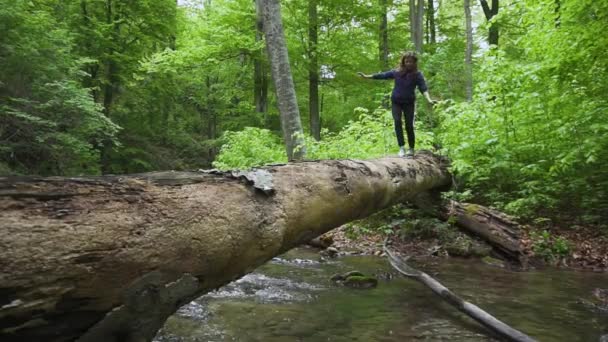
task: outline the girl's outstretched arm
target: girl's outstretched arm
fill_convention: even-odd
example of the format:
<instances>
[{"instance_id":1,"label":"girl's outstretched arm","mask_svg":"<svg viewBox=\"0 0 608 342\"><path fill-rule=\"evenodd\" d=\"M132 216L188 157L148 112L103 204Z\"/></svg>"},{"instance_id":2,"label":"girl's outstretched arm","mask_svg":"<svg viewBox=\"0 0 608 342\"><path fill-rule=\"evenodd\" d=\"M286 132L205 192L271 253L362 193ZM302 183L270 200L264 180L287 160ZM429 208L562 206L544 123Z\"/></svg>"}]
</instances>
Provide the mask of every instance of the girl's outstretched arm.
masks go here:
<instances>
[{"instance_id":1,"label":"girl's outstretched arm","mask_svg":"<svg viewBox=\"0 0 608 342\"><path fill-rule=\"evenodd\" d=\"M394 70L390 70L390 71L383 72L369 75L361 72L356 73L358 74L358 75L364 78L379 79L391 79L395 77L395 73Z\"/></svg>"},{"instance_id":2,"label":"girl's outstretched arm","mask_svg":"<svg viewBox=\"0 0 608 342\"><path fill-rule=\"evenodd\" d=\"M436 101L431 98L429 93L428 91L424 91L423 94L427 101L432 105L436 104Z\"/></svg>"}]
</instances>

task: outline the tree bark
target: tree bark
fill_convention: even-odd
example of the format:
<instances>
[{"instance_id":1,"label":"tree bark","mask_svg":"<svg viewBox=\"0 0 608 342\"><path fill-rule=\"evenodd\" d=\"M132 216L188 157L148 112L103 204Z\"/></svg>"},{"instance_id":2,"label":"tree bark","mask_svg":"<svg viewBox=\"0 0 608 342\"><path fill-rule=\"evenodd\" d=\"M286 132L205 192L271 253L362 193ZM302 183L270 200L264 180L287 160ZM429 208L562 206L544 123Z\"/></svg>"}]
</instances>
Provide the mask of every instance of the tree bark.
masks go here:
<instances>
[{"instance_id":1,"label":"tree bark","mask_svg":"<svg viewBox=\"0 0 608 342\"><path fill-rule=\"evenodd\" d=\"M380 11L379 38L379 54L380 70L389 70L389 63L388 56L389 52L388 45L388 31L387 4L387 0L379 0Z\"/></svg>"},{"instance_id":2,"label":"tree bark","mask_svg":"<svg viewBox=\"0 0 608 342\"><path fill-rule=\"evenodd\" d=\"M309 28L308 32L309 34L308 48L309 58L309 112L310 130L311 134L315 140L320 141L321 137L320 131L321 131L319 108L319 70L317 49L318 37L318 23L317 0L309 0L308 4L309 14Z\"/></svg>"},{"instance_id":3,"label":"tree bark","mask_svg":"<svg viewBox=\"0 0 608 342\"><path fill-rule=\"evenodd\" d=\"M403 275L409 277L413 278L428 287L436 294L453 306L478 322L498 336L503 340L517 342L534 342L535 340L529 336L513 328L489 314L475 305L462 299L429 275L413 268L407 264L405 260L399 257L385 246L384 249L389 259L390 265Z\"/></svg>"},{"instance_id":4,"label":"tree bark","mask_svg":"<svg viewBox=\"0 0 608 342\"><path fill-rule=\"evenodd\" d=\"M555 0L555 23L555 27L558 28L561 26L561 1L559 0Z\"/></svg>"},{"instance_id":5,"label":"tree bark","mask_svg":"<svg viewBox=\"0 0 608 342\"><path fill-rule=\"evenodd\" d=\"M416 50L416 44L417 40L416 35L417 31L416 22L417 24L416 13L416 0L409 0L409 9L410 31L410 37L412 44L415 48Z\"/></svg>"},{"instance_id":6,"label":"tree bark","mask_svg":"<svg viewBox=\"0 0 608 342\"><path fill-rule=\"evenodd\" d=\"M264 122L266 125L268 83L267 78L267 73L262 53L256 53L254 59L254 101L256 109L256 112L264 114ZM257 12L256 21L256 42L263 41L263 19L261 14ZM258 5L255 10L259 10Z\"/></svg>"},{"instance_id":7,"label":"tree bark","mask_svg":"<svg viewBox=\"0 0 608 342\"><path fill-rule=\"evenodd\" d=\"M424 0L409 0L410 20L410 31L411 39L417 53L422 53L423 49L423 42L424 38L423 34L424 6Z\"/></svg>"},{"instance_id":8,"label":"tree bark","mask_svg":"<svg viewBox=\"0 0 608 342\"><path fill-rule=\"evenodd\" d=\"M271 258L344 223L364 217L396 203L411 199L418 193L449 185L451 179L446 170L447 163L430 154L417 154L415 159L391 158L363 161L356 160L305 162L262 168L251 172L170 172L123 176L87 178L0 178L0 340L5 341L150 341L167 317L182 305L251 271Z\"/></svg>"},{"instance_id":9,"label":"tree bark","mask_svg":"<svg viewBox=\"0 0 608 342\"><path fill-rule=\"evenodd\" d=\"M424 7L425 0L417 0L416 17L416 41L415 45L416 47L416 51L420 54L423 52L424 30L423 31L424 25Z\"/></svg>"},{"instance_id":10,"label":"tree bark","mask_svg":"<svg viewBox=\"0 0 608 342\"><path fill-rule=\"evenodd\" d=\"M435 11L434 0L428 0L428 6L427 4L428 9L427 13L428 23L428 33L430 36L430 44L436 44L436 30L435 15Z\"/></svg>"},{"instance_id":11,"label":"tree bark","mask_svg":"<svg viewBox=\"0 0 608 342\"><path fill-rule=\"evenodd\" d=\"M508 259L516 261L525 266L527 262L525 254L521 245L520 225L512 218L505 214L489 208L480 205L450 201L445 208L446 219L452 218L458 226L469 232L482 238L495 248L499 253Z\"/></svg>"},{"instance_id":12,"label":"tree bark","mask_svg":"<svg viewBox=\"0 0 608 342\"><path fill-rule=\"evenodd\" d=\"M466 40L465 63L465 79L466 97L468 102L472 101L473 87L472 59L473 47L473 39L472 22L470 4L470 0L464 0L465 23L466 33Z\"/></svg>"},{"instance_id":13,"label":"tree bark","mask_svg":"<svg viewBox=\"0 0 608 342\"><path fill-rule=\"evenodd\" d=\"M268 55L279 108L283 137L285 142L287 155L289 160L300 160L304 157L306 152L299 110L296 97L295 89L290 68L288 53L283 30L280 5L279 0L258 0L257 5L261 6L259 11L262 15Z\"/></svg>"},{"instance_id":14,"label":"tree bark","mask_svg":"<svg viewBox=\"0 0 608 342\"><path fill-rule=\"evenodd\" d=\"M490 22L493 17L498 14L499 6L499 0L492 0L492 7L489 7L487 0L480 0L480 3L487 21ZM498 25L495 23L491 23L489 30L488 41L490 45L498 45L499 35Z\"/></svg>"}]
</instances>

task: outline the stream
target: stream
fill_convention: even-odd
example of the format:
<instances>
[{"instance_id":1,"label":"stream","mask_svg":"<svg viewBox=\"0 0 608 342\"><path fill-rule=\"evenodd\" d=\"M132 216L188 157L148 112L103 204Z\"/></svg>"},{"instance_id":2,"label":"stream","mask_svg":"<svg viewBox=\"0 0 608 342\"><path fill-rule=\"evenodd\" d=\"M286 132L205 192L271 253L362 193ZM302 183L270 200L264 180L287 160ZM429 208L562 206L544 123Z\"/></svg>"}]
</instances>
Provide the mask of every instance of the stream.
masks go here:
<instances>
[{"instance_id":1,"label":"stream","mask_svg":"<svg viewBox=\"0 0 608 342\"><path fill-rule=\"evenodd\" d=\"M461 341L495 341L481 326L440 299L427 288L411 279L403 278L393 271L385 258L370 256L350 256L322 261L316 251L298 248L272 260L246 276L200 298L184 306L168 320L155 338L155 342L266 341ZM541 341L599 341L602 335L608 334L608 315L594 312L582 304L580 300L590 300L592 289L608 287L608 274L550 269L540 271L518 272L484 264L481 260L452 258L411 264L434 277L463 298L470 301L511 326ZM346 272L356 270L371 275L378 275L378 288L364 290L338 286L329 280L332 275Z\"/></svg>"}]
</instances>

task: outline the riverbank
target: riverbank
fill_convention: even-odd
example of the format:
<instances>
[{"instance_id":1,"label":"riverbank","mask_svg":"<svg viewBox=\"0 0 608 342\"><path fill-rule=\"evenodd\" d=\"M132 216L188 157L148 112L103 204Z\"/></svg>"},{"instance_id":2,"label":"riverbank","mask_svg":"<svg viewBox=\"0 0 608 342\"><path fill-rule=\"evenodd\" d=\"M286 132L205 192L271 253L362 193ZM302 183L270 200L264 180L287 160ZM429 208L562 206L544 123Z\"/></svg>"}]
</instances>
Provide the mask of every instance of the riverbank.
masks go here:
<instances>
[{"instance_id":1,"label":"riverbank","mask_svg":"<svg viewBox=\"0 0 608 342\"><path fill-rule=\"evenodd\" d=\"M340 254L383 255L383 242L388 238L391 242L392 247L401 253L416 258L444 258L449 257L484 258L492 255L490 247L482 241L471 237L452 226L433 218L421 217L417 211L402 207L373 218L345 225L325 234L324 239L333 241L332 245ZM523 250L533 268L548 266L598 272L608 272L608 235L597 227L571 225L568 230L561 227L548 226L539 229L524 225L520 241Z\"/></svg>"}]
</instances>

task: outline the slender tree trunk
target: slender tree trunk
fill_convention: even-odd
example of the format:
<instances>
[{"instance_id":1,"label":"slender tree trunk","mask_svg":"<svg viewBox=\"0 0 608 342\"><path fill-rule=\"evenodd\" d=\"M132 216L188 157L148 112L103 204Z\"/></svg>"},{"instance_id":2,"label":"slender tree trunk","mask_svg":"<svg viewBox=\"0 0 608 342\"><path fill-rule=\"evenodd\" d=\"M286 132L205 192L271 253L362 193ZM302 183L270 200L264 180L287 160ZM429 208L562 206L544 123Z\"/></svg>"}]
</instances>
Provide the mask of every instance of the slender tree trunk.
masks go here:
<instances>
[{"instance_id":1,"label":"slender tree trunk","mask_svg":"<svg viewBox=\"0 0 608 342\"><path fill-rule=\"evenodd\" d=\"M260 12L264 21L264 30L266 38L266 43L270 64L272 77L274 81L280 115L284 141L286 146L287 155L289 160L298 160L303 159L306 151L297 100L289 62L289 58L282 26L281 11L279 0L258 0L257 3L261 8Z\"/></svg>"},{"instance_id":2,"label":"slender tree trunk","mask_svg":"<svg viewBox=\"0 0 608 342\"><path fill-rule=\"evenodd\" d=\"M309 58L309 111L310 131L315 140L321 140L321 130L319 108L319 70L317 49L318 39L318 23L317 0L308 0L309 20L309 44L308 48Z\"/></svg>"},{"instance_id":3,"label":"slender tree trunk","mask_svg":"<svg viewBox=\"0 0 608 342\"><path fill-rule=\"evenodd\" d=\"M416 35L417 30L416 25L416 0L409 0L409 9L410 31L410 38L413 46L416 48L416 40L417 42Z\"/></svg>"},{"instance_id":4,"label":"slender tree trunk","mask_svg":"<svg viewBox=\"0 0 608 342\"><path fill-rule=\"evenodd\" d=\"M422 53L423 49L423 43L424 35L423 37L424 3L425 0L410 0L409 4L410 14L410 33L413 44L417 53Z\"/></svg>"},{"instance_id":5,"label":"slender tree trunk","mask_svg":"<svg viewBox=\"0 0 608 342\"><path fill-rule=\"evenodd\" d=\"M381 70L388 70L389 66L388 56L389 52L388 45L388 29L387 6L387 0L379 0L379 3L381 12L380 16L379 35L379 59Z\"/></svg>"},{"instance_id":6,"label":"slender tree trunk","mask_svg":"<svg viewBox=\"0 0 608 342\"><path fill-rule=\"evenodd\" d=\"M95 85L97 81L97 73L100 66L96 63L87 67L89 75L90 76L84 80L84 86L91 89L91 93L95 102L97 102L99 95L97 89ZM86 0L81 0L80 4L83 20L83 25L85 29L85 33L92 29L91 26L91 22L88 9L88 5ZM91 39L90 40L87 33L86 35L84 44L86 49L85 54L90 54L92 50Z\"/></svg>"},{"instance_id":7,"label":"slender tree trunk","mask_svg":"<svg viewBox=\"0 0 608 342\"><path fill-rule=\"evenodd\" d=\"M467 101L472 101L473 85L472 63L473 43L472 20L471 15L470 0L464 0L465 23L466 31L466 41L465 64L465 76L466 86L465 84Z\"/></svg>"},{"instance_id":8,"label":"slender tree trunk","mask_svg":"<svg viewBox=\"0 0 608 342\"><path fill-rule=\"evenodd\" d=\"M487 0L480 0L480 3L487 21L489 22L494 16L498 14L499 6L499 0L492 0L492 7L489 7ZM488 41L490 45L498 45L499 35L499 29L497 23L491 23L489 31Z\"/></svg>"},{"instance_id":9,"label":"slender tree trunk","mask_svg":"<svg viewBox=\"0 0 608 342\"><path fill-rule=\"evenodd\" d=\"M436 44L436 32L435 13L434 0L428 0L428 9L427 16L429 24L430 44Z\"/></svg>"},{"instance_id":10,"label":"slender tree trunk","mask_svg":"<svg viewBox=\"0 0 608 342\"><path fill-rule=\"evenodd\" d=\"M116 44L119 38L120 23L118 14L114 13L113 0L106 0L106 23L112 26L112 42L107 52L106 69L106 82L104 89L103 110L106 117L111 118L112 114L112 107L115 100L115 92L119 85L118 72L118 65L115 60L116 56L116 48L112 45ZM111 162L109 154L110 154L112 147L112 141L106 140L100 152L101 170L103 174L109 173L110 171Z\"/></svg>"},{"instance_id":11,"label":"slender tree trunk","mask_svg":"<svg viewBox=\"0 0 608 342\"><path fill-rule=\"evenodd\" d=\"M268 83L267 80L267 71L262 52L255 52L254 63L254 99L256 112L264 114L264 123L266 124ZM256 42L259 42L263 40L263 17L258 13L256 17ZM258 6L256 6L257 11Z\"/></svg>"},{"instance_id":12,"label":"slender tree trunk","mask_svg":"<svg viewBox=\"0 0 608 342\"><path fill-rule=\"evenodd\" d=\"M561 26L561 1L559 0L555 0L555 27L558 28Z\"/></svg>"},{"instance_id":13,"label":"slender tree trunk","mask_svg":"<svg viewBox=\"0 0 608 342\"><path fill-rule=\"evenodd\" d=\"M417 31L416 35L417 39L416 44L416 50L420 55L423 51L424 32L424 6L425 0L417 0L416 20L417 24Z\"/></svg>"}]
</instances>

